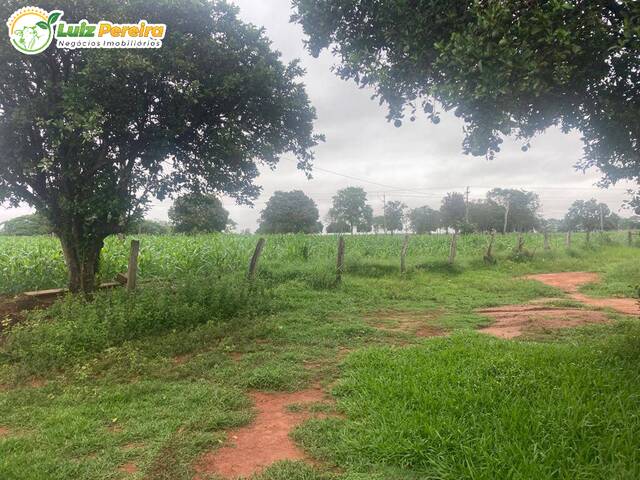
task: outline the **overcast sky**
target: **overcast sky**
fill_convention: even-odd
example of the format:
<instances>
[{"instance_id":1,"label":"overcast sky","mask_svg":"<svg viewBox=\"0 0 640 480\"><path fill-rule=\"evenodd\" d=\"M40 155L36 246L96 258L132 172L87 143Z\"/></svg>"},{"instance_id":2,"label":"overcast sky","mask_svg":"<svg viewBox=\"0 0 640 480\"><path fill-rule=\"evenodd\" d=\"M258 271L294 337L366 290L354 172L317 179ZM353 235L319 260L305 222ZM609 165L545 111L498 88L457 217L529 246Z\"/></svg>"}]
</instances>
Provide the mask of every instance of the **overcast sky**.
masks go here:
<instances>
[{"instance_id":1,"label":"overcast sky","mask_svg":"<svg viewBox=\"0 0 640 480\"><path fill-rule=\"evenodd\" d=\"M573 200L595 198L608 204L613 211L629 216L631 212L620 209L630 184L621 184L605 191L593 186L600 176L599 171L577 172L573 166L582 155L579 133L563 134L558 130L551 130L532 141L528 152L521 152L521 143L507 139L496 159L491 161L462 154L462 122L453 115L442 113L440 125L433 125L423 116L398 128L386 122L386 108L371 100L371 91L359 89L354 83L340 80L330 70L334 60L327 51L316 60L304 50L302 28L289 22L291 8L289 0L233 0L240 8L240 17L245 21L264 27L275 48L281 52L284 62L298 57L307 71L304 81L311 101L317 110L316 132L326 135L326 142L317 147L313 179L309 180L295 168L295 158L285 155L276 170L264 169L257 181L264 188L254 207L236 205L232 199L224 198L223 203L240 229L255 230L260 212L274 191L301 189L317 202L323 222L330 206L332 197L338 189L351 185L363 187L375 212L381 212L384 193L388 200L401 200L411 207L426 205L437 208L444 193L451 191L463 191L469 185L472 199L483 198L487 190L494 187L524 188L540 194L545 218L562 217ZM155 202L148 214L150 218L166 220L170 202ZM0 209L0 221L29 212L28 208Z\"/></svg>"}]
</instances>

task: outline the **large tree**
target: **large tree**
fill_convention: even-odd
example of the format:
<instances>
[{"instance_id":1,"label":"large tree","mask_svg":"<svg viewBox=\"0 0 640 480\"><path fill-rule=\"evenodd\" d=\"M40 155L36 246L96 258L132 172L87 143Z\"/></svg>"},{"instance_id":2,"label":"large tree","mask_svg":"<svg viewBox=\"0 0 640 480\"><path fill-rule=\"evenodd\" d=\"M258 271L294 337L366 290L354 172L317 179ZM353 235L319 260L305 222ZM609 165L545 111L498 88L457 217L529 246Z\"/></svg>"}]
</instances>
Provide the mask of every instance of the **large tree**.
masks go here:
<instances>
[{"instance_id":1,"label":"large tree","mask_svg":"<svg viewBox=\"0 0 640 480\"><path fill-rule=\"evenodd\" d=\"M591 232L599 229L610 230L617 228L619 220L618 216L610 211L609 207L603 203L598 203L596 199L591 199L587 201L579 200L573 202L563 220L564 226L567 230L579 230Z\"/></svg>"},{"instance_id":2,"label":"large tree","mask_svg":"<svg viewBox=\"0 0 640 480\"><path fill-rule=\"evenodd\" d=\"M538 194L529 191L514 189L495 188L487 192L486 198L489 202L501 207L504 215L502 229L503 233L511 231L529 231L538 228L540 224L540 220L538 214L540 207L540 202Z\"/></svg>"},{"instance_id":3,"label":"large tree","mask_svg":"<svg viewBox=\"0 0 640 480\"><path fill-rule=\"evenodd\" d=\"M408 215L411 228L413 232L419 234L430 233L441 227L442 221L440 212L427 206L423 206L411 210Z\"/></svg>"},{"instance_id":4,"label":"large tree","mask_svg":"<svg viewBox=\"0 0 640 480\"><path fill-rule=\"evenodd\" d=\"M391 232L400 231L403 229L403 225L405 214L407 207L403 202L396 200L387 202L384 207L384 222L387 230Z\"/></svg>"},{"instance_id":5,"label":"large tree","mask_svg":"<svg viewBox=\"0 0 640 480\"><path fill-rule=\"evenodd\" d=\"M348 225L352 234L355 228L359 232L367 232L371 231L373 222L373 211L370 205L367 204L367 194L361 187L347 187L339 190L333 198L333 203L328 216L330 225L333 224L337 227Z\"/></svg>"},{"instance_id":6,"label":"large tree","mask_svg":"<svg viewBox=\"0 0 640 480\"><path fill-rule=\"evenodd\" d=\"M466 123L463 150L468 154L491 157L499 151L504 137L509 134L521 139L527 149L529 139L551 126L559 125L565 132L576 128L583 136L584 155L579 167L598 166L604 174L601 184L608 185L622 179L640 180L640 7L638 0L437 0L393 0L382 2L363 0L294 0L294 20L300 23L309 37L308 48L313 55L330 46L339 60L336 71L342 78L355 80L360 86L375 88L375 95L389 106L389 118L399 126L407 113L413 118L415 111L422 108L435 123L439 121L438 109L451 110ZM640 198L633 205L640 208Z\"/></svg>"},{"instance_id":7,"label":"large tree","mask_svg":"<svg viewBox=\"0 0 640 480\"><path fill-rule=\"evenodd\" d=\"M62 244L72 291L92 291L103 241L108 235L125 230L130 219L139 217L150 198L188 191L210 194L227 193L241 202L250 202L261 190L254 183L260 163L273 167L285 151L297 157L299 168L309 171L312 158L310 150L320 139L312 134L315 115L300 79L303 71L296 61L284 65L261 30L238 20L236 8L218 0L149 1L136 0L40 1L40 8L64 10L65 19L130 23L142 19L168 25L164 42L160 49L59 49L52 45L39 55L25 55L14 49L8 41L0 42L0 199L16 205L25 201L49 220ZM0 18L6 19L24 2L11 0L0 4Z\"/></svg>"},{"instance_id":8,"label":"large tree","mask_svg":"<svg viewBox=\"0 0 640 480\"><path fill-rule=\"evenodd\" d=\"M469 214L470 222L478 232L489 232L493 230L502 232L504 224L504 208L492 201L486 200L478 200L469 203Z\"/></svg>"},{"instance_id":9,"label":"large tree","mask_svg":"<svg viewBox=\"0 0 640 480\"><path fill-rule=\"evenodd\" d=\"M180 233L203 233L220 232L226 229L229 222L229 213L223 206L221 201L216 196L197 193L191 193L185 195L179 196L174 202L168 213L175 232Z\"/></svg>"},{"instance_id":10,"label":"large tree","mask_svg":"<svg viewBox=\"0 0 640 480\"><path fill-rule=\"evenodd\" d=\"M465 196L458 192L449 192L443 198L441 204L440 211L442 226L446 228L451 228L456 231L460 231L465 227L466 205Z\"/></svg>"},{"instance_id":11,"label":"large tree","mask_svg":"<svg viewBox=\"0 0 640 480\"><path fill-rule=\"evenodd\" d=\"M258 231L260 233L318 233L322 231L322 225L319 221L319 214L317 206L314 201L300 190L296 190L288 192L276 191L268 201L265 208L261 213L260 224Z\"/></svg>"}]
</instances>

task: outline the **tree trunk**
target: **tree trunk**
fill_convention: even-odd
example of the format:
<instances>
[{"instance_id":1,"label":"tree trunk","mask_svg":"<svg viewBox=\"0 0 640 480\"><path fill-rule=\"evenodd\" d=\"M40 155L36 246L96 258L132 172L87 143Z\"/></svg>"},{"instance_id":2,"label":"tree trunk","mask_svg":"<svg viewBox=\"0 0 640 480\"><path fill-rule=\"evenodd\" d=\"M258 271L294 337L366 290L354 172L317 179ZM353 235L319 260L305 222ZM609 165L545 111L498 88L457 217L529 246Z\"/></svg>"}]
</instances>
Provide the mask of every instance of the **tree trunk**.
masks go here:
<instances>
[{"instance_id":1,"label":"tree trunk","mask_svg":"<svg viewBox=\"0 0 640 480\"><path fill-rule=\"evenodd\" d=\"M60 234L59 238L61 242L63 252L69 275L68 287L71 292L76 293L80 292L85 293L90 293L94 291L96 287L96 275L98 271L101 250L105 241L102 238L89 240L77 239L71 234Z\"/></svg>"},{"instance_id":2,"label":"tree trunk","mask_svg":"<svg viewBox=\"0 0 640 480\"><path fill-rule=\"evenodd\" d=\"M505 208L504 222L503 229L503 234L507 234L508 218L510 207L510 203L508 202Z\"/></svg>"}]
</instances>

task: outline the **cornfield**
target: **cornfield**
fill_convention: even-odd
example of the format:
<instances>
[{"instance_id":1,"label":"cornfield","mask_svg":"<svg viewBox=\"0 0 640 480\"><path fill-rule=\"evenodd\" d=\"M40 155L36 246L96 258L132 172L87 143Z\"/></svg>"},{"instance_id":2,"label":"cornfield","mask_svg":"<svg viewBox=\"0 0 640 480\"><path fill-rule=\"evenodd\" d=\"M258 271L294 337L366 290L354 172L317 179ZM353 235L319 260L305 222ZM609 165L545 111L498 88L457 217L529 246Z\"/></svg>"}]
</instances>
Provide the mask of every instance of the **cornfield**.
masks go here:
<instances>
[{"instance_id":1,"label":"cornfield","mask_svg":"<svg viewBox=\"0 0 640 480\"><path fill-rule=\"evenodd\" d=\"M245 270L258 238L254 235L225 234L191 235L140 236L139 279L168 279L237 273ZM1 236L0 241L0 293L16 293L29 290L63 287L66 282L66 270L62 253L58 240L52 237L15 237ZM328 235L269 235L260 262L260 269L267 272L296 267L298 271L331 273L334 269L337 246L336 236ZM394 265L398 262L404 235L346 235L347 270L365 264ZM440 235L412 235L407 254L407 264L415 266L427 263L446 263L449 253L451 236ZM109 281L118 273L127 271L129 241L111 237L106 240L101 259L100 280ZM457 261L463 264L472 261L481 261L488 243L488 235L471 234L459 236L457 246ZM518 240L516 234L495 235L493 251L497 258L509 256L514 250ZM603 235L593 234L591 240L592 247L605 244L627 244L627 232L609 232ZM528 252L543 252L543 234L524 234L524 245ZM550 234L550 243L553 251L565 252L565 234ZM585 234L578 233L572 236L572 248L582 248L586 246Z\"/></svg>"}]
</instances>

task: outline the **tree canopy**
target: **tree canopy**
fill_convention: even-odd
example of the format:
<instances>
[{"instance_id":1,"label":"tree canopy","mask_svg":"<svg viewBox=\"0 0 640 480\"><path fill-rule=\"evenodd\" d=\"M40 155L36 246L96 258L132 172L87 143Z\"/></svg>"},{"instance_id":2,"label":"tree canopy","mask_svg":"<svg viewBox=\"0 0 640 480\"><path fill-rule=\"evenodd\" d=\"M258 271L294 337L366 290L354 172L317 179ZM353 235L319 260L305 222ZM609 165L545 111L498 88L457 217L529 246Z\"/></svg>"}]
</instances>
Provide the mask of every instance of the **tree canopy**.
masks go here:
<instances>
[{"instance_id":1,"label":"tree canopy","mask_svg":"<svg viewBox=\"0 0 640 480\"><path fill-rule=\"evenodd\" d=\"M518 231L521 232L533 230L540 226L540 221L538 213L540 208L540 201L537 193L523 190L515 189L494 188L486 194L488 202L498 205L503 209L503 215L504 222L502 226L502 232Z\"/></svg>"},{"instance_id":2,"label":"tree canopy","mask_svg":"<svg viewBox=\"0 0 640 480\"><path fill-rule=\"evenodd\" d=\"M603 203L598 203L596 199L591 199L587 201L581 200L576 200L570 207L563 221L563 229L570 230L594 231L599 229L610 230L618 228L619 217L614 213L612 213L607 205Z\"/></svg>"},{"instance_id":3,"label":"tree canopy","mask_svg":"<svg viewBox=\"0 0 640 480\"><path fill-rule=\"evenodd\" d=\"M361 187L348 187L339 190L333 198L333 203L328 215L330 226L342 229L345 225L349 227L349 232L353 233L355 228L359 232L367 232L371 231L373 222L373 211L370 205L367 204L367 194Z\"/></svg>"},{"instance_id":4,"label":"tree canopy","mask_svg":"<svg viewBox=\"0 0 640 480\"><path fill-rule=\"evenodd\" d=\"M492 157L500 150L505 135L521 138L527 150L529 139L549 127L558 125L566 132L576 128L582 135L585 152L579 168L599 167L603 173L603 186L625 178L640 183L640 123L636 120L640 107L640 2L634 0L498 1L446 0L432 1L294 0L294 20L300 23L308 37L308 49L316 57L323 48L332 48L339 60L336 70L343 79L352 79L361 86L375 88L375 96L390 107L388 117L399 126L407 113L413 121L416 110L422 109L434 123L440 122L438 109L451 110L465 122L464 153ZM640 198L633 205L640 206Z\"/></svg>"},{"instance_id":5,"label":"tree canopy","mask_svg":"<svg viewBox=\"0 0 640 480\"><path fill-rule=\"evenodd\" d=\"M405 211L408 207L399 200L386 202L384 209L384 219L386 230L391 232L400 231L404 228L403 222L404 222Z\"/></svg>"},{"instance_id":6,"label":"tree canopy","mask_svg":"<svg viewBox=\"0 0 640 480\"><path fill-rule=\"evenodd\" d=\"M7 235L23 236L46 235L53 233L52 227L43 215L35 214L24 215L2 222L0 225L0 234Z\"/></svg>"},{"instance_id":7,"label":"tree canopy","mask_svg":"<svg viewBox=\"0 0 640 480\"><path fill-rule=\"evenodd\" d=\"M463 194L456 192L449 192L443 198L441 204L440 211L442 226L446 228L452 228L456 231L461 230L465 224L466 206L465 198Z\"/></svg>"},{"instance_id":8,"label":"tree canopy","mask_svg":"<svg viewBox=\"0 0 640 480\"><path fill-rule=\"evenodd\" d=\"M442 223L440 212L427 206L423 206L411 210L408 216L411 228L413 232L419 234L430 233L441 227Z\"/></svg>"},{"instance_id":9,"label":"tree canopy","mask_svg":"<svg viewBox=\"0 0 640 480\"><path fill-rule=\"evenodd\" d=\"M161 49L59 49L52 46L39 55L25 55L14 49L8 41L0 43L0 201L29 204L48 219L61 241L70 276L70 290L92 291L104 237L125 230L128 221L139 216L151 198L193 192L208 194L226 193L241 202L250 202L261 190L254 182L260 164L275 167L281 154L289 152L297 158L299 168L308 172L313 157L311 150L321 138L313 134L314 113L300 79L303 70L296 61L284 65L261 29L239 21L236 8L220 0L146 1L135 0L61 0L50 5L63 10L67 19L96 21L106 19L125 23L145 19L168 25ZM7 19L24 2L9 0L0 4L0 17Z\"/></svg>"},{"instance_id":10,"label":"tree canopy","mask_svg":"<svg viewBox=\"0 0 640 480\"><path fill-rule=\"evenodd\" d=\"M223 206L220 200L215 196L196 193L192 193L177 197L168 213L175 232L180 233L203 233L220 232L226 229L229 222L229 213Z\"/></svg>"},{"instance_id":11,"label":"tree canopy","mask_svg":"<svg viewBox=\"0 0 640 480\"><path fill-rule=\"evenodd\" d=\"M258 233L320 233L323 227L319 220L319 212L317 206L314 201L300 190L296 190L288 192L276 191L268 201L265 208L261 213L260 222Z\"/></svg>"}]
</instances>

